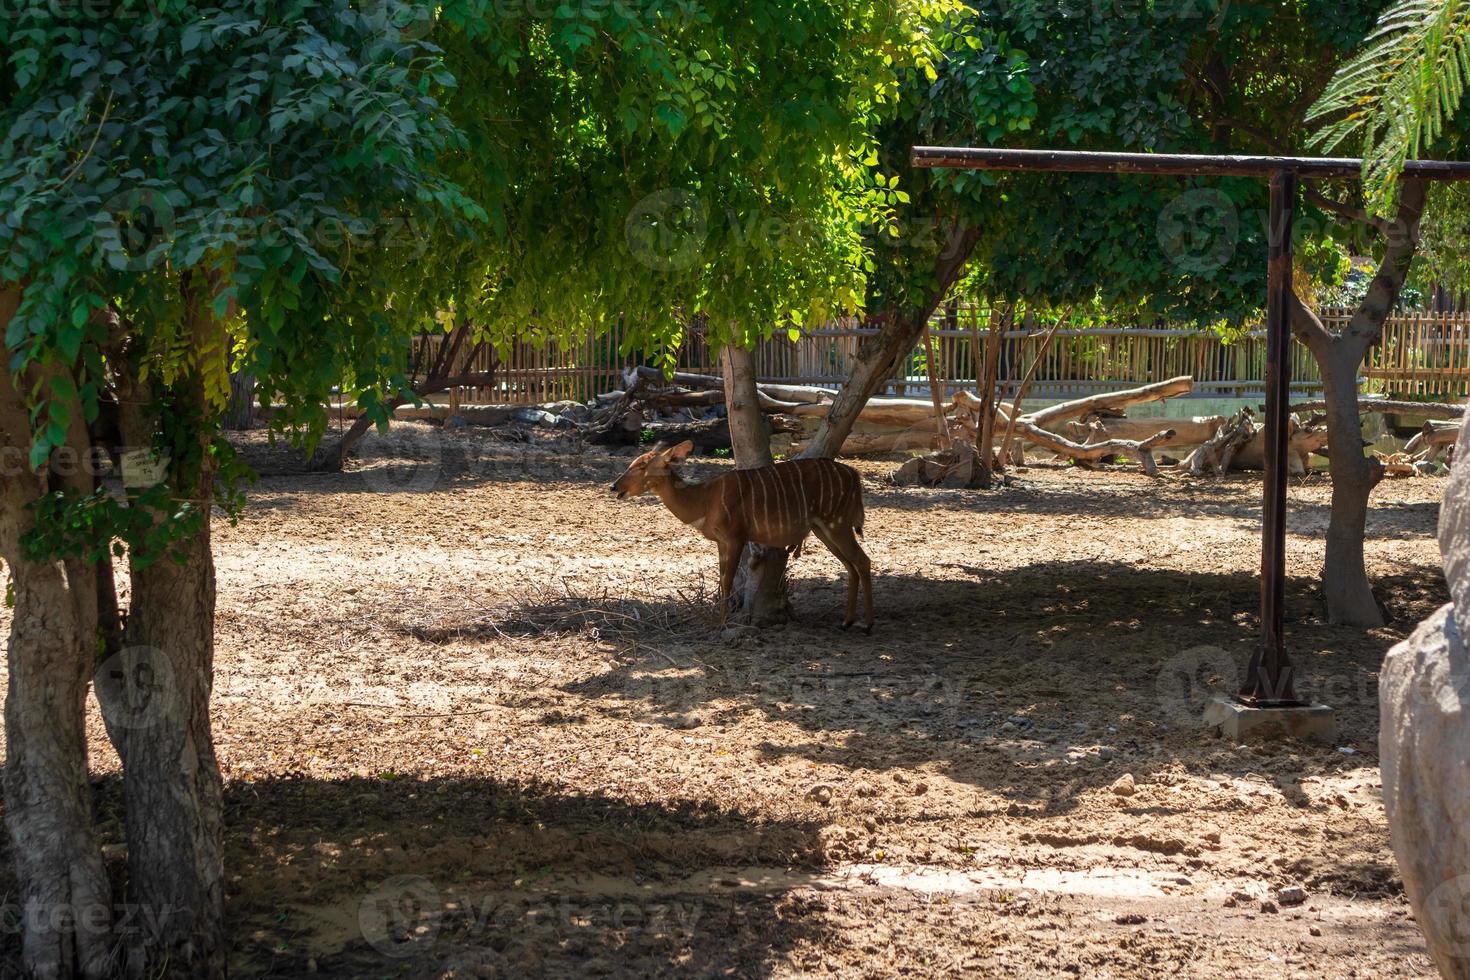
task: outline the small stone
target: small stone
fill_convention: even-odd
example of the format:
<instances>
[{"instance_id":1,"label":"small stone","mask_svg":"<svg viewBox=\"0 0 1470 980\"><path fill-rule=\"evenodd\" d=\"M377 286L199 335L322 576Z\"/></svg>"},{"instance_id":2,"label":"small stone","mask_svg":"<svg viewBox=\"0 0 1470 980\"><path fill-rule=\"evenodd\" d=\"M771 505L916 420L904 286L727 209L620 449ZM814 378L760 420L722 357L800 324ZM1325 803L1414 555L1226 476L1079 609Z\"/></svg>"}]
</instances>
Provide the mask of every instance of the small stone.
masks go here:
<instances>
[{"instance_id":1,"label":"small stone","mask_svg":"<svg viewBox=\"0 0 1470 980\"><path fill-rule=\"evenodd\" d=\"M1319 937L1322 935L1322 931L1319 927L1315 926L1311 926L1309 929L1309 934L1314 937Z\"/></svg>"},{"instance_id":2,"label":"small stone","mask_svg":"<svg viewBox=\"0 0 1470 980\"><path fill-rule=\"evenodd\" d=\"M1080 722L1073 725L1073 730L1075 734L1083 734L1088 730L1086 724Z\"/></svg>"},{"instance_id":3,"label":"small stone","mask_svg":"<svg viewBox=\"0 0 1470 980\"><path fill-rule=\"evenodd\" d=\"M878 795L878 789L869 783L865 781L855 784L854 791L857 796L863 798L871 798Z\"/></svg>"},{"instance_id":4,"label":"small stone","mask_svg":"<svg viewBox=\"0 0 1470 980\"><path fill-rule=\"evenodd\" d=\"M1115 923L1121 925L1139 925L1147 922L1147 917L1138 913L1130 913L1117 916L1114 920Z\"/></svg>"},{"instance_id":5,"label":"small stone","mask_svg":"<svg viewBox=\"0 0 1470 980\"><path fill-rule=\"evenodd\" d=\"M1337 748L1337 751L1341 754L1348 756L1355 755L1357 750L1349 746L1342 746Z\"/></svg>"},{"instance_id":6,"label":"small stone","mask_svg":"<svg viewBox=\"0 0 1470 980\"><path fill-rule=\"evenodd\" d=\"M1010 721L1006 721L1000 726L1002 731L1013 731L1017 728L1016 724Z\"/></svg>"},{"instance_id":7,"label":"small stone","mask_svg":"<svg viewBox=\"0 0 1470 980\"><path fill-rule=\"evenodd\" d=\"M1223 905L1228 908L1235 908L1238 904L1237 900L1232 896L1226 898Z\"/></svg>"},{"instance_id":8,"label":"small stone","mask_svg":"<svg viewBox=\"0 0 1470 980\"><path fill-rule=\"evenodd\" d=\"M1277 913L1278 909L1275 903L1267 899L1261 901L1260 906L1260 911L1263 913Z\"/></svg>"},{"instance_id":9,"label":"small stone","mask_svg":"<svg viewBox=\"0 0 1470 980\"><path fill-rule=\"evenodd\" d=\"M1276 895L1277 900L1281 905L1286 906L1302 904L1306 901L1307 895L1304 889L1298 886L1290 886L1279 889Z\"/></svg>"},{"instance_id":10,"label":"small stone","mask_svg":"<svg viewBox=\"0 0 1470 980\"><path fill-rule=\"evenodd\" d=\"M1101 760L1109 760L1113 758L1116 753L1112 747L1106 746L1101 746L1098 750L1098 755Z\"/></svg>"},{"instance_id":11,"label":"small stone","mask_svg":"<svg viewBox=\"0 0 1470 980\"><path fill-rule=\"evenodd\" d=\"M1173 878L1172 880L1175 884L1183 886L1192 886L1193 882L1188 876L1180 875Z\"/></svg>"},{"instance_id":12,"label":"small stone","mask_svg":"<svg viewBox=\"0 0 1470 980\"><path fill-rule=\"evenodd\" d=\"M877 820L871 816L863 818L863 825L865 829L871 833L876 832L878 825Z\"/></svg>"},{"instance_id":13,"label":"small stone","mask_svg":"<svg viewBox=\"0 0 1470 980\"><path fill-rule=\"evenodd\" d=\"M1136 791L1136 786L1134 776L1130 773L1126 773L1110 785L1110 791L1114 794L1119 796L1128 797L1132 796Z\"/></svg>"},{"instance_id":14,"label":"small stone","mask_svg":"<svg viewBox=\"0 0 1470 980\"><path fill-rule=\"evenodd\" d=\"M1221 841L1221 834L1217 831L1209 831L1202 835L1203 840L1213 844L1219 844Z\"/></svg>"},{"instance_id":15,"label":"small stone","mask_svg":"<svg viewBox=\"0 0 1470 980\"><path fill-rule=\"evenodd\" d=\"M817 803L824 806L829 805L832 799L833 791L831 786L824 784L818 784L808 791L807 797Z\"/></svg>"},{"instance_id":16,"label":"small stone","mask_svg":"<svg viewBox=\"0 0 1470 980\"><path fill-rule=\"evenodd\" d=\"M925 782L918 782L912 789L912 793L915 795L921 795L927 792L929 788Z\"/></svg>"}]
</instances>

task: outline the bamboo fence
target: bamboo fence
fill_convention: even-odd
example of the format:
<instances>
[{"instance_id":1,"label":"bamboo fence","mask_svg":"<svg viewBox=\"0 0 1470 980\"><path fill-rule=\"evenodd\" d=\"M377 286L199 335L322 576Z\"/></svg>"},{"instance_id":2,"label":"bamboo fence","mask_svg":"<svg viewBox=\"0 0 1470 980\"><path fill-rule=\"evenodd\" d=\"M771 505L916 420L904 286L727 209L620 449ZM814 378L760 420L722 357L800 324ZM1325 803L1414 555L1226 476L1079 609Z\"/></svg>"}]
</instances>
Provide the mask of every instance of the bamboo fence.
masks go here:
<instances>
[{"instance_id":1,"label":"bamboo fence","mask_svg":"<svg viewBox=\"0 0 1470 980\"><path fill-rule=\"evenodd\" d=\"M1263 392L1265 338L1263 329L1250 329L1227 344L1212 330L1186 327L1105 325L1061 328L1041 356L1032 389L1034 398L1073 397L1191 375L1197 395L1255 397ZM650 359L627 348L622 328L614 327L565 345L555 342L516 342L504 350L483 349L472 364L460 365L460 373L495 371L493 386L461 390L464 403L537 404L571 399L581 401L621 386L623 371ZM1413 314L1392 315L1365 362L1360 379L1365 390L1400 398L1457 399L1470 395L1470 314ZM850 319L804 333L794 342L783 334L761 343L754 352L758 377L764 381L832 387L842 384L863 341L878 330ZM988 310L963 305L938 312L931 324L938 378L949 392L975 386L973 346L987 324ZM1001 358L1001 382L1019 377L1038 355L1046 324L1006 332ZM887 385L888 394L926 398L930 385L922 341L902 362ZM678 352L676 370L718 375L718 358L702 334L695 333ZM1317 365L1304 346L1293 345L1292 386L1306 395L1322 388ZM1326 309L1320 315L1329 329L1339 330L1350 320L1351 310ZM427 335L416 341L431 348L442 341L442 335Z\"/></svg>"}]
</instances>

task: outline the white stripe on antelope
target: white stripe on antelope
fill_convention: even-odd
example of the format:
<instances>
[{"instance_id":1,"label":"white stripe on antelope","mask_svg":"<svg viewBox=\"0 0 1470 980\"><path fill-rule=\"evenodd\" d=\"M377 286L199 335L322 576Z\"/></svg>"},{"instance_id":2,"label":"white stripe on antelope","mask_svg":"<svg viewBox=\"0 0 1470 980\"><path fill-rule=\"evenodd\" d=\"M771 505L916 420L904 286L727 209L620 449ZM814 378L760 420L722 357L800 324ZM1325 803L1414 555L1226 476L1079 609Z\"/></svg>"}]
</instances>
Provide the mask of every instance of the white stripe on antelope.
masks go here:
<instances>
[{"instance_id":1,"label":"white stripe on antelope","mask_svg":"<svg viewBox=\"0 0 1470 980\"><path fill-rule=\"evenodd\" d=\"M797 459L752 470L733 471L701 485L683 481L674 469L694 448L688 441L668 449L655 449L637 458L611 488L621 498L652 491L676 517L719 545L721 611L726 610L735 573L747 542L797 551L808 534L814 533L849 571L844 627L856 619L858 594L862 591L866 628L871 630L874 618L870 562L860 543L864 522L861 481L853 468L829 459Z\"/></svg>"}]
</instances>

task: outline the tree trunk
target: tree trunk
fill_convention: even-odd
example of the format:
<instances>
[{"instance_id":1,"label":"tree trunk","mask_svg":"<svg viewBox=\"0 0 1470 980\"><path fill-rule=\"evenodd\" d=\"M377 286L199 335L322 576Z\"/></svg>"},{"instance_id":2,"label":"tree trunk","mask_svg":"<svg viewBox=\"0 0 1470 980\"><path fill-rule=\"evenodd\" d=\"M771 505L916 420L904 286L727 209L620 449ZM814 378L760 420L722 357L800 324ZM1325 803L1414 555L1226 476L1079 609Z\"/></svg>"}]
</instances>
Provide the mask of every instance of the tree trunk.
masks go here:
<instances>
[{"instance_id":1,"label":"tree trunk","mask_svg":"<svg viewBox=\"0 0 1470 980\"><path fill-rule=\"evenodd\" d=\"M213 745L209 712L212 685L215 591L209 519L213 490L208 403L201 374L190 371L162 392L161 381L141 382L132 365L119 364L117 370L120 400L135 405L169 395L199 423L193 434L197 459L172 458L167 475L178 501L152 514L154 521L168 520L179 503L186 500L203 511L200 525L172 544L169 555L130 555L131 588L122 649L95 688L123 765L130 899L152 913L141 918L128 948L128 972L135 977L223 978L227 971L223 903L222 782ZM208 276L188 275L182 287L193 349L202 357L224 350L224 330L211 311L215 283ZM131 445L152 445L154 436L142 412L123 412L121 418L124 439Z\"/></svg>"},{"instance_id":2,"label":"tree trunk","mask_svg":"<svg viewBox=\"0 0 1470 980\"><path fill-rule=\"evenodd\" d=\"M253 375L243 370L237 370L230 375L230 394L223 419L223 428L233 431L245 431L252 427L254 417L255 387L255 380Z\"/></svg>"},{"instance_id":3,"label":"tree trunk","mask_svg":"<svg viewBox=\"0 0 1470 980\"><path fill-rule=\"evenodd\" d=\"M1002 342L1005 334L1013 323L1015 306L1014 300L1000 312L992 310L982 369L977 377L977 390L981 403L975 446L978 457L979 487L989 489L993 482L994 457L993 452L999 364Z\"/></svg>"},{"instance_id":4,"label":"tree trunk","mask_svg":"<svg viewBox=\"0 0 1470 980\"><path fill-rule=\"evenodd\" d=\"M936 259L933 291L915 306L890 310L878 319L879 334L866 338L860 347L846 381L831 405L821 426L802 454L806 458L836 458L865 403L889 380L900 358L913 349L932 315L958 277L979 238L979 230L965 229L953 235Z\"/></svg>"},{"instance_id":5,"label":"tree trunk","mask_svg":"<svg viewBox=\"0 0 1470 980\"><path fill-rule=\"evenodd\" d=\"M732 342L721 350L721 362L726 388L726 401L732 450L738 469L753 469L771 465L770 431L760 405L751 353ZM785 549L748 544L735 580L734 593L738 598L741 618L752 626L763 627L788 621L791 614L786 578L787 554Z\"/></svg>"},{"instance_id":6,"label":"tree trunk","mask_svg":"<svg viewBox=\"0 0 1470 980\"><path fill-rule=\"evenodd\" d=\"M28 561L21 540L34 524L31 505L49 490L43 477L18 464L0 480L0 555L7 564L15 607L7 649L8 685L5 705L6 755L3 777L5 820L15 864L16 892L11 901L19 907L22 936L21 968L27 976L40 978L101 977L111 975L113 946L110 886L94 831L84 723L84 704L93 666L97 603L96 578L80 562ZM25 402L7 372L0 372L0 450L13 462L27 458L31 431ZM0 334L9 323L19 302L18 292L0 292Z\"/></svg>"},{"instance_id":7,"label":"tree trunk","mask_svg":"<svg viewBox=\"0 0 1470 980\"><path fill-rule=\"evenodd\" d=\"M1384 613L1373 596L1364 561L1364 541L1369 494L1382 475L1380 464L1364 456L1358 405L1357 373L1369 346L1380 338L1383 324L1396 303L1418 247L1420 221L1425 202L1426 184L1421 180L1402 180L1395 219L1373 225L1386 241L1378 269L1353 317L1338 337L1332 335L1302 302L1293 295L1290 307L1292 327L1318 363L1323 380L1333 487L1323 575L1329 622L1375 628L1385 623Z\"/></svg>"},{"instance_id":8,"label":"tree trunk","mask_svg":"<svg viewBox=\"0 0 1470 980\"><path fill-rule=\"evenodd\" d=\"M1323 575L1323 583L1330 622L1372 628L1384 625L1385 617L1374 596L1365 566L1364 545L1369 494L1383 476L1380 463L1365 456L1358 404L1357 375L1363 354L1341 339L1333 341L1327 355L1319 359L1327 410L1328 444L1332 490Z\"/></svg>"},{"instance_id":9,"label":"tree trunk","mask_svg":"<svg viewBox=\"0 0 1470 980\"><path fill-rule=\"evenodd\" d=\"M106 690L109 715L127 720L119 750L123 762L130 891L141 901L168 914L147 918L128 955L132 975L207 977L226 975L223 913L222 786L208 715L212 683L215 582L207 520L204 527L181 544L183 565L165 557L142 568L134 564L121 677L98 687L100 699Z\"/></svg>"}]
</instances>

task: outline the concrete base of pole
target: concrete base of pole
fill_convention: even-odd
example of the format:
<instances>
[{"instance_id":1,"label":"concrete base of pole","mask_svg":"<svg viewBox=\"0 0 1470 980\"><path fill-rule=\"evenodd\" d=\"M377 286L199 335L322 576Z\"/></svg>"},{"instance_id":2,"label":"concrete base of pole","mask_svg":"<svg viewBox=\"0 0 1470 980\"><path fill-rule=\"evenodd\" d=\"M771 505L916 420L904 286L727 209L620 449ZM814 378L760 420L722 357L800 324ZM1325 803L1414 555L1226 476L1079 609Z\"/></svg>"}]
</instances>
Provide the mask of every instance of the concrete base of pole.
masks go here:
<instances>
[{"instance_id":1,"label":"concrete base of pole","mask_svg":"<svg viewBox=\"0 0 1470 980\"><path fill-rule=\"evenodd\" d=\"M1236 742L1260 741L1290 737L1327 742L1335 741L1337 733L1334 708L1319 703L1296 707L1257 707L1240 703L1231 698L1215 696L1205 708L1202 722L1204 726L1217 729L1222 736Z\"/></svg>"}]
</instances>

